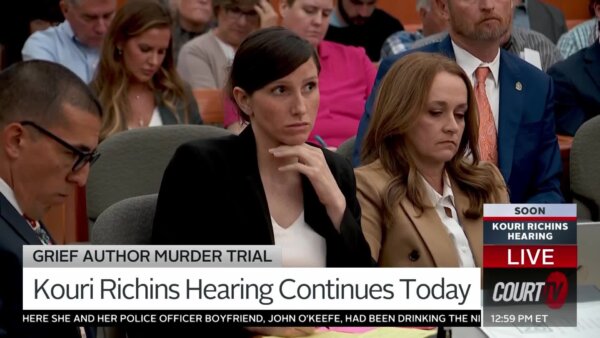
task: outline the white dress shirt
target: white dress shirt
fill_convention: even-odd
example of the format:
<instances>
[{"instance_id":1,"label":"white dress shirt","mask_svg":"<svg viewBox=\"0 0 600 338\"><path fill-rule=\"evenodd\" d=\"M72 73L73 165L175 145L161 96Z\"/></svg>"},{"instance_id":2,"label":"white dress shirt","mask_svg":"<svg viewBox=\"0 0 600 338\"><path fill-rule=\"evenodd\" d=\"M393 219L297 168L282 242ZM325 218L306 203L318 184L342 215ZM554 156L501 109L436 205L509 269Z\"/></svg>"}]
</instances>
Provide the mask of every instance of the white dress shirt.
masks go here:
<instances>
[{"instance_id":1,"label":"white dress shirt","mask_svg":"<svg viewBox=\"0 0 600 338\"><path fill-rule=\"evenodd\" d=\"M274 235L275 245L280 246L282 250L282 266L287 267L326 267L326 243L325 239L317 233L305 222L304 215L304 211L302 211L298 218L287 228L282 227L271 217Z\"/></svg>"},{"instance_id":2,"label":"white dress shirt","mask_svg":"<svg viewBox=\"0 0 600 338\"><path fill-rule=\"evenodd\" d=\"M426 193L441 221L445 227L456 248L459 259L459 265L462 267L476 267L472 252L467 238L460 223L457 215L453 193L451 188L451 184L446 172L444 172L443 181L443 195L441 195L421 176L425 184ZM446 208L450 211L451 217L447 215Z\"/></svg>"},{"instance_id":3,"label":"white dress shirt","mask_svg":"<svg viewBox=\"0 0 600 338\"><path fill-rule=\"evenodd\" d=\"M20 215L23 215L22 211L19 206L13 191L11 187L1 178L0 179L0 192L16 210Z\"/></svg>"},{"instance_id":4,"label":"white dress shirt","mask_svg":"<svg viewBox=\"0 0 600 338\"><path fill-rule=\"evenodd\" d=\"M497 131L499 128L499 97L500 93L499 82L499 73L500 49L492 62L488 63L482 61L457 45L452 40L452 45L454 50L456 61L458 64L466 73L470 78L472 84L475 89L476 83L475 71L479 67L489 67L491 71L488 75L485 83L486 93L494 118Z\"/></svg>"}]
</instances>

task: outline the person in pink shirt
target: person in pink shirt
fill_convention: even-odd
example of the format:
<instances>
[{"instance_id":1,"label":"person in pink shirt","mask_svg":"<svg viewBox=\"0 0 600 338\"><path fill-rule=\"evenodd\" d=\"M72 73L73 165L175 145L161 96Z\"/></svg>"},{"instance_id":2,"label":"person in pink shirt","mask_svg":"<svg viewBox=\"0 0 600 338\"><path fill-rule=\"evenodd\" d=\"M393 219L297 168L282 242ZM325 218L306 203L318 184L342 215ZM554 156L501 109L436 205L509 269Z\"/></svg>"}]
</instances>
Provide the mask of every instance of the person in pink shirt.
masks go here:
<instances>
[{"instance_id":1,"label":"person in pink shirt","mask_svg":"<svg viewBox=\"0 0 600 338\"><path fill-rule=\"evenodd\" d=\"M334 0L281 0L280 5L280 12L282 16L282 26L292 31L308 41L317 49L322 69L319 78L320 104L314 127L309 138L309 142L320 143L330 148L336 148L343 142L356 134L359 121L364 110L365 103L371 91L376 74L376 69L362 47L354 47L323 40L329 24L329 17L333 10ZM244 126L233 109L226 109L224 125L231 130L239 133Z\"/></svg>"}]
</instances>

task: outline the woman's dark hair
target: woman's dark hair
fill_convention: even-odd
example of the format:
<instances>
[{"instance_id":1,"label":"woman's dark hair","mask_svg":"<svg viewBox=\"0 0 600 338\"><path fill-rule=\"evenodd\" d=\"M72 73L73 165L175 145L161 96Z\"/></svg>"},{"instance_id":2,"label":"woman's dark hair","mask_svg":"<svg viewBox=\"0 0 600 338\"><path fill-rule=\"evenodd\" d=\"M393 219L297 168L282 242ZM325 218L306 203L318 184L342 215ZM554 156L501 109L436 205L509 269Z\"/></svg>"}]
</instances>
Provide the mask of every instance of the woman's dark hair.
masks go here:
<instances>
[{"instance_id":1,"label":"woman's dark hair","mask_svg":"<svg viewBox=\"0 0 600 338\"><path fill-rule=\"evenodd\" d=\"M320 72L320 64L316 50L310 43L287 29L279 27L272 27L253 32L242 42L235 55L226 89L229 96L234 103L233 88L238 87L242 89L249 95L262 88L272 82L288 75L312 58ZM241 112L240 116L247 121L248 117Z\"/></svg>"}]
</instances>

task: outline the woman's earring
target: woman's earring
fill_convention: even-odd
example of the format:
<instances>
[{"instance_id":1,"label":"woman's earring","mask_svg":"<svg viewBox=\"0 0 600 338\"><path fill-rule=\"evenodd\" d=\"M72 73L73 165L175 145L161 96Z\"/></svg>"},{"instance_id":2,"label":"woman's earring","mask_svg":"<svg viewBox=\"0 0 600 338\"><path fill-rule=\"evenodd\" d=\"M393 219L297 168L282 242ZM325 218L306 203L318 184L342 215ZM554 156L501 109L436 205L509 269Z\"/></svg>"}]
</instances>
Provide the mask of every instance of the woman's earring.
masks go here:
<instances>
[{"instance_id":1,"label":"woman's earring","mask_svg":"<svg viewBox=\"0 0 600 338\"><path fill-rule=\"evenodd\" d=\"M123 52L121 48L117 48L117 53L118 55L122 55L123 53Z\"/></svg>"}]
</instances>

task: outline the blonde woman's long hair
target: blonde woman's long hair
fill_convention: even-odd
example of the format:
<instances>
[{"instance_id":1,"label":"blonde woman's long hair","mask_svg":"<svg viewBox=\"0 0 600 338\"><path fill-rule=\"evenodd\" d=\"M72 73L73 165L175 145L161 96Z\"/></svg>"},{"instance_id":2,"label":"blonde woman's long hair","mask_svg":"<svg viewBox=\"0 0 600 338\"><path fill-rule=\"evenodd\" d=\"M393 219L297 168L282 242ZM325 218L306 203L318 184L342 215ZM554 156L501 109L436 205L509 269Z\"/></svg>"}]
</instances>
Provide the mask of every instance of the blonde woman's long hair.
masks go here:
<instances>
[{"instance_id":1,"label":"blonde woman's long hair","mask_svg":"<svg viewBox=\"0 0 600 338\"><path fill-rule=\"evenodd\" d=\"M501 199L500 192L505 186L500 184L491 168L492 164L481 165L478 144L478 111L473 89L468 76L453 60L438 54L415 52L403 57L393 65L382 81L373 109L372 120L368 128L361 155L364 165L379 159L385 171L391 175L392 179L384 196L384 217L389 221L401 200L406 197L421 212L431 204L426 202L423 179L419 179L419 173L414 156L414 151L406 140L406 133L414 127L420 115L426 112L429 93L436 75L442 72L446 72L461 78L467 88L468 96L468 108L465 114L465 128L456 155L444 166L447 172L467 195L470 203L465 213L465 217L475 219L481 217L484 203Z\"/></svg>"},{"instance_id":2,"label":"blonde woman's long hair","mask_svg":"<svg viewBox=\"0 0 600 338\"><path fill-rule=\"evenodd\" d=\"M92 89L96 92L105 112L102 123L100 138L102 140L113 134L127 129L126 115L129 110L130 104L128 99L129 75L125 67L122 55L117 46L125 44L128 40L154 28L166 28L170 30L172 25L172 20L169 9L154 0L129 0L119 9L111 23L103 44L99 64L94 79L91 84ZM159 70L152 79L150 85L153 92L158 93L159 100L173 113L176 120L183 124L189 122L189 112L187 108L190 99L185 91L183 82L175 70L172 48L172 37ZM183 122L176 112L178 108L185 109Z\"/></svg>"}]
</instances>

